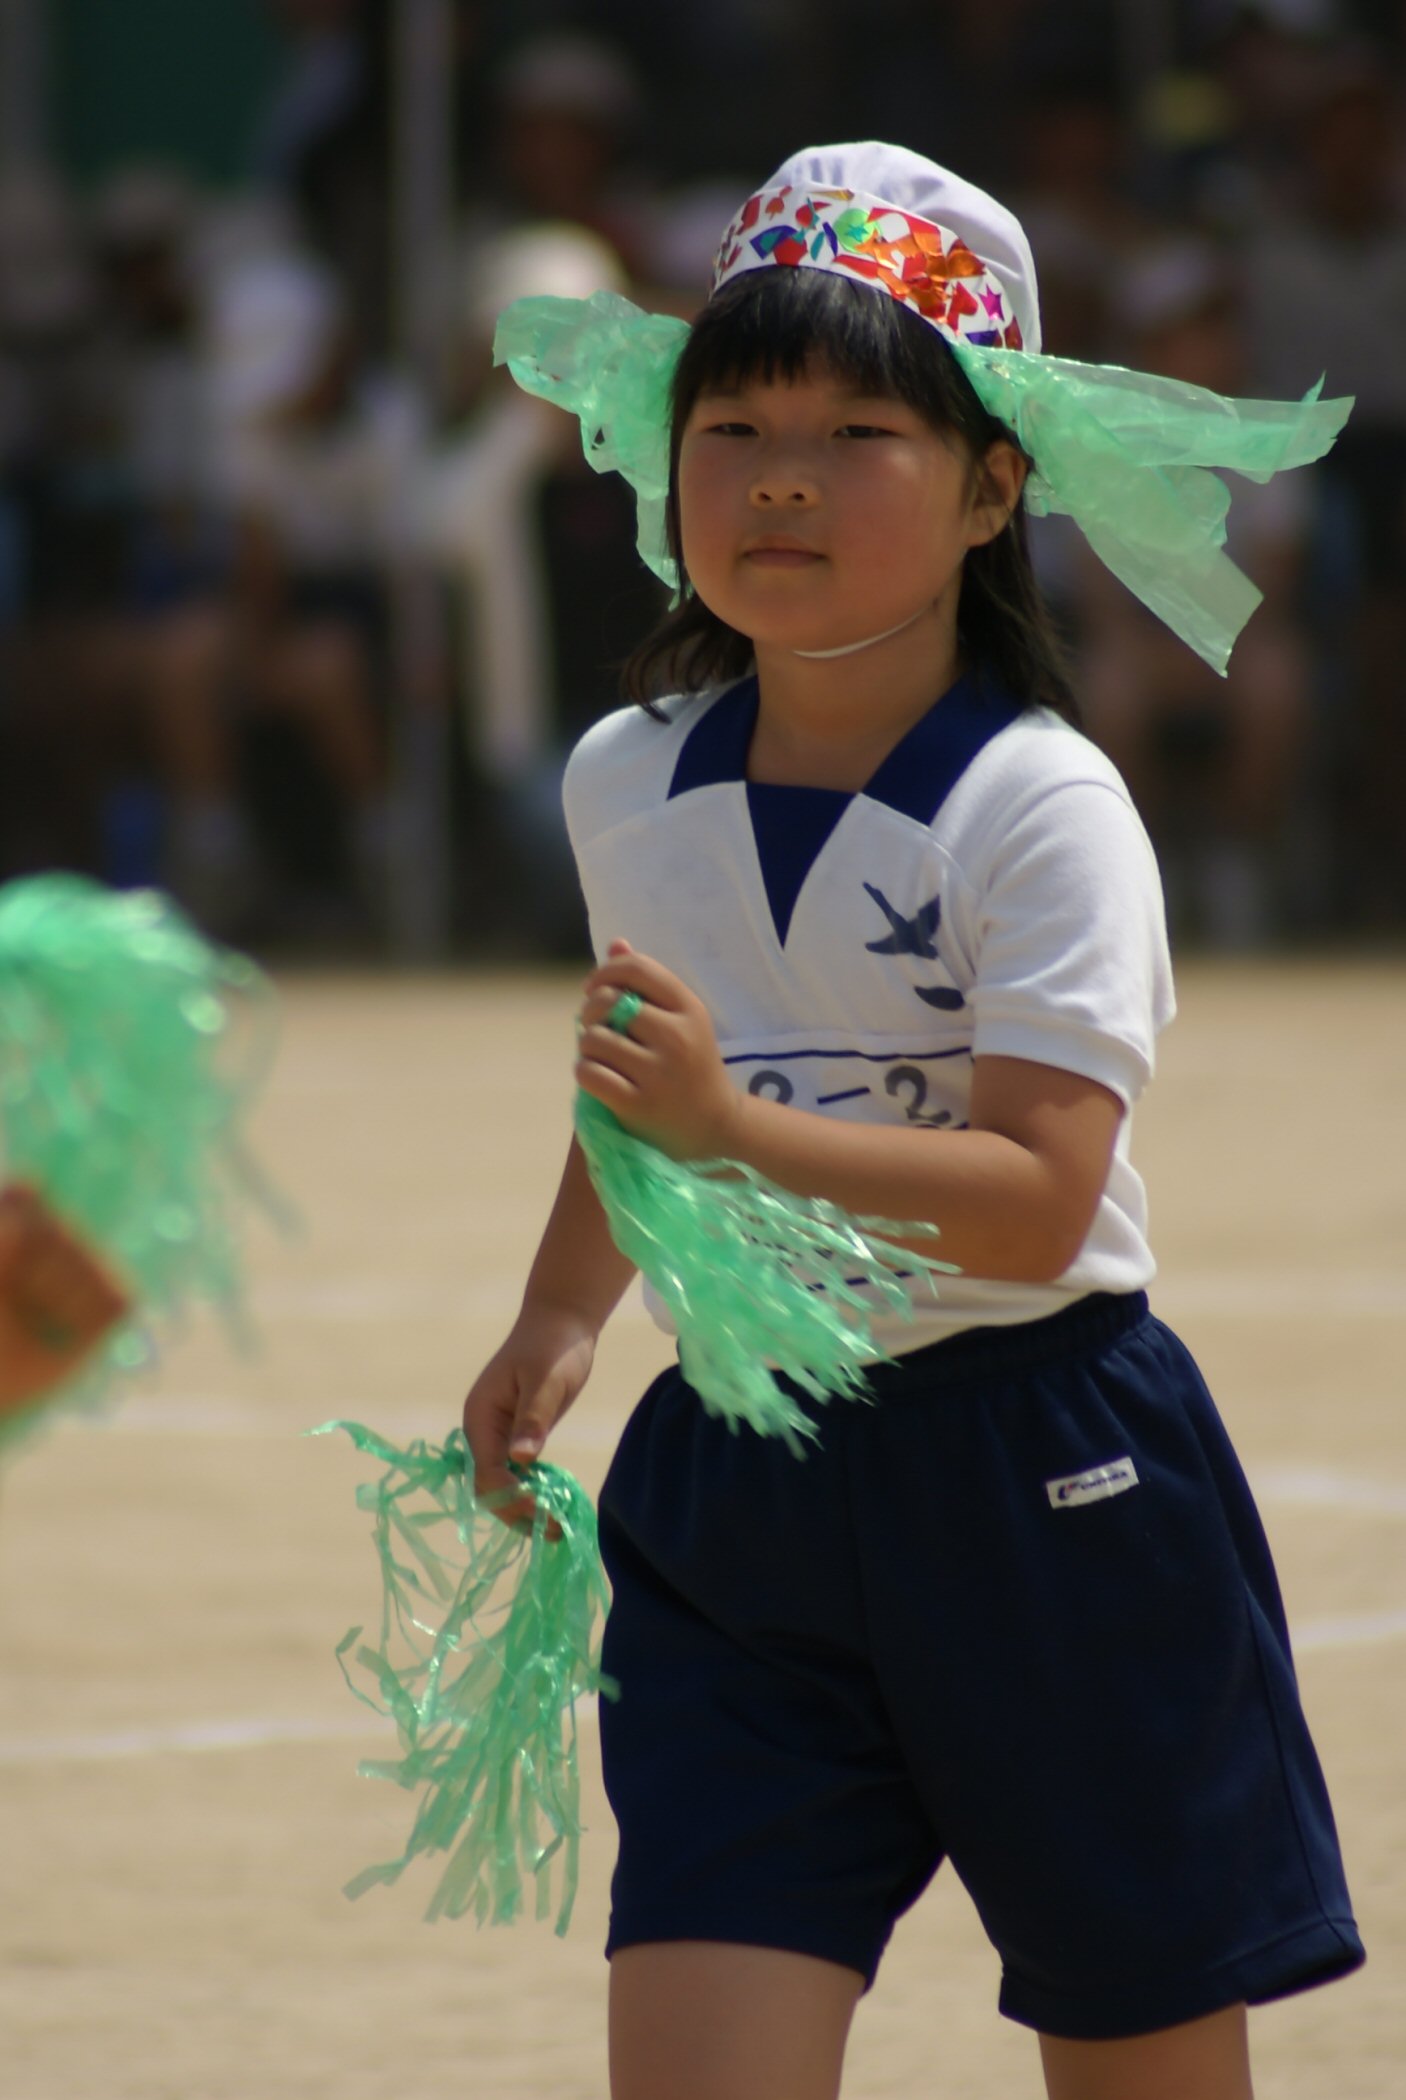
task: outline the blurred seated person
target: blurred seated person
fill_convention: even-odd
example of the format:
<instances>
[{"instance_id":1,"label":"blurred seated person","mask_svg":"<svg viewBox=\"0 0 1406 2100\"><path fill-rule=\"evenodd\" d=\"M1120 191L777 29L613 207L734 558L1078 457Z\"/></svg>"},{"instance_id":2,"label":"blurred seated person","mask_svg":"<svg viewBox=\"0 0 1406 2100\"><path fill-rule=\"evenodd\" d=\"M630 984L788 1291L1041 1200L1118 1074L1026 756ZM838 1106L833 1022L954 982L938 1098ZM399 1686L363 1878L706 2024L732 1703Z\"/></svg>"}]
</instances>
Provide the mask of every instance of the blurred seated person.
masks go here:
<instances>
[{"instance_id":1,"label":"blurred seated person","mask_svg":"<svg viewBox=\"0 0 1406 2100\"><path fill-rule=\"evenodd\" d=\"M1311 523L1312 484L1301 471L1262 485L1231 475L1227 553L1265 595L1237 642L1224 680L1170 633L1097 562L1082 562L1074 591L1086 729L1121 769L1163 860L1173 918L1214 946L1244 948L1281 930L1275 895L1278 857L1288 845L1303 776L1309 723L1310 653L1297 602ZM1115 318L1126 364L1231 395L1251 393L1233 276L1212 246L1177 241L1149 249L1119 280Z\"/></svg>"},{"instance_id":2,"label":"blurred seated person","mask_svg":"<svg viewBox=\"0 0 1406 2100\"><path fill-rule=\"evenodd\" d=\"M1303 145L1319 78L1329 63L1345 11L1336 0L1200 0L1199 20L1188 25L1197 59L1203 67L1205 128L1186 173L1194 218L1234 239L1247 261L1267 219L1292 206L1301 178Z\"/></svg>"},{"instance_id":3,"label":"blurred seated person","mask_svg":"<svg viewBox=\"0 0 1406 2100\"><path fill-rule=\"evenodd\" d=\"M1131 132L1118 97L1076 76L1040 81L1023 126L1020 187L1014 202L1040 265L1041 327L1046 350L1061 357L1100 361L1107 355L1108 287L1149 241L1148 215L1136 203Z\"/></svg>"},{"instance_id":4,"label":"blurred seated person","mask_svg":"<svg viewBox=\"0 0 1406 2100\"><path fill-rule=\"evenodd\" d=\"M121 590L130 522L126 491L115 462L112 386L102 343L104 305L77 199L49 172L26 170L0 176L0 499L4 575L0 617L0 863L6 871L65 861L80 864L94 852L95 816L108 761L103 721L92 723L84 694L82 642L94 622L109 612Z\"/></svg>"},{"instance_id":5,"label":"blurred seated person","mask_svg":"<svg viewBox=\"0 0 1406 2100\"><path fill-rule=\"evenodd\" d=\"M13 823L12 866L67 861L120 883L162 880L218 935L257 933L290 917L290 888L301 873L313 899L354 877L364 920L379 904L386 847L386 754L376 670L383 618L383 578L415 425L404 398L357 375L338 297L325 272L290 248L277 228L225 257L206 284L192 264L194 202L148 171L129 171L98 198L89 245L100 295L81 341L82 365L18 353L36 337L33 272L22 328L0 311L0 408L8 392L26 412L7 421L22 592L15 645L0 664L19 699L9 731L12 771L32 783ZM330 813L320 825L294 769L264 766L287 866L277 897L249 808L250 757L268 723L286 725ZM89 492L75 522L68 486ZM94 551L92 518L105 526L101 560Z\"/></svg>"},{"instance_id":6,"label":"blurred seated person","mask_svg":"<svg viewBox=\"0 0 1406 2100\"><path fill-rule=\"evenodd\" d=\"M556 669L551 656L546 581L536 515L540 486L581 451L575 420L518 389L506 370L492 365L492 341L498 314L518 296L588 297L597 290L624 291L625 279L619 259L604 241L580 226L558 223L525 227L472 249L465 278L457 369L456 422L427 460L416 503L419 533L426 548L443 561L464 592L466 734L471 757L486 778L503 782L533 769L556 740L552 720Z\"/></svg>"},{"instance_id":7,"label":"blurred seated person","mask_svg":"<svg viewBox=\"0 0 1406 2100\"><path fill-rule=\"evenodd\" d=\"M584 933L576 882L560 807L560 780L566 757L584 728L617 703L618 667L654 616L658 595L636 557L634 496L618 475L596 475L582 455L577 419L523 393L491 360L496 317L517 297L536 295L578 298L625 288L621 260L599 237L578 224L552 223L522 227L472 247L466 273L459 353L458 420L424 465L415 506L417 540L457 590L465 737L473 779L487 795L494 866L511 870L511 882L495 884L496 937L543 952L577 953Z\"/></svg>"},{"instance_id":8,"label":"blurred seated person","mask_svg":"<svg viewBox=\"0 0 1406 2100\"><path fill-rule=\"evenodd\" d=\"M255 119L249 166L258 189L286 200L315 251L330 264L347 301L358 339L380 356L390 351L395 303L391 251L391 185L386 179L395 88L391 24L396 10L390 0L261 0L262 9L274 18L280 56Z\"/></svg>"},{"instance_id":9,"label":"blurred seated person","mask_svg":"<svg viewBox=\"0 0 1406 2100\"><path fill-rule=\"evenodd\" d=\"M244 800L240 763L242 725L272 719L292 724L336 803L341 841L362 905L374 912L381 896L387 847L387 743L380 674L385 622L385 580L419 425L411 399L390 382L380 383L359 372L337 289L320 266L295 253L272 254L243 261L214 286L208 319L208 346L216 423L215 494L232 527L227 588L182 652L167 652L151 693L162 773L172 801L170 881L179 896L218 930L230 931L253 907L262 870Z\"/></svg>"},{"instance_id":10,"label":"blurred seated person","mask_svg":"<svg viewBox=\"0 0 1406 2100\"><path fill-rule=\"evenodd\" d=\"M104 322L99 340L112 399L116 456L135 512L128 581L129 601L138 612L160 613L178 602L206 595L222 577L228 550L212 501L213 431L209 382L198 340L198 303L191 251L199 220L199 203L180 177L157 166L131 166L111 178L94 202L91 243L104 294Z\"/></svg>"},{"instance_id":11,"label":"blurred seated person","mask_svg":"<svg viewBox=\"0 0 1406 2100\"><path fill-rule=\"evenodd\" d=\"M200 205L181 177L159 167L131 166L118 171L96 195L89 221L91 258L102 297L92 353L101 366L106 413L101 447L88 471L99 465L122 518L121 552L101 596L76 607L65 622L64 710L79 717L60 739L66 748L79 742L89 755L92 836L80 858L118 886L158 880L162 872L161 715L169 688L181 688L186 662L203 657L217 631L231 552L229 530L214 498L211 393L198 339L198 301L190 254Z\"/></svg>"},{"instance_id":12,"label":"blurred seated person","mask_svg":"<svg viewBox=\"0 0 1406 2100\"><path fill-rule=\"evenodd\" d=\"M470 238L490 239L507 224L571 223L589 229L613 251L631 282L639 283L652 247L654 184L631 162L630 150L641 109L641 89L629 60L611 43L579 30L548 31L516 45L494 72L491 87L496 115L489 189L493 200L487 215L469 227Z\"/></svg>"},{"instance_id":13,"label":"blurred seated person","mask_svg":"<svg viewBox=\"0 0 1406 2100\"><path fill-rule=\"evenodd\" d=\"M1406 202L1403 196L1400 90L1378 51L1349 45L1321 61L1296 144L1297 187L1281 211L1265 214L1245 252L1246 302L1256 375L1267 395L1299 395L1326 373L1326 392L1355 396L1354 413L1319 471L1325 496L1324 554L1333 569L1323 636L1340 705L1333 721L1341 801L1337 836L1346 910L1359 922L1398 930L1406 925L1406 830L1400 818L1406 778L1406 726L1401 705L1401 668L1406 648ZM1315 287L1350 287L1351 318L1347 325Z\"/></svg>"}]
</instances>

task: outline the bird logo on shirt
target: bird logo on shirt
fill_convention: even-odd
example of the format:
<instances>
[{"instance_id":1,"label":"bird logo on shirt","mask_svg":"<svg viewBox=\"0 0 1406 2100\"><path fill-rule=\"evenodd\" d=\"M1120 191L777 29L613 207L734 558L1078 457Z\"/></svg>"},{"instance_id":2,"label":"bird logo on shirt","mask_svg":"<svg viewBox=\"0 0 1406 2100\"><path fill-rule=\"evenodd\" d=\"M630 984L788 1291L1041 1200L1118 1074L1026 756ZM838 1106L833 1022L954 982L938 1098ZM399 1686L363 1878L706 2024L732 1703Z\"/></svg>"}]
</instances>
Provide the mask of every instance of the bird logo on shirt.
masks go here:
<instances>
[{"instance_id":1,"label":"bird logo on shirt","mask_svg":"<svg viewBox=\"0 0 1406 2100\"><path fill-rule=\"evenodd\" d=\"M865 943L866 950L879 955L910 956L927 960L939 960L939 953L935 938L941 916L941 894L936 894L910 918L899 912L876 886L865 881L863 888L882 911L889 927L888 934ZM925 987L914 985L915 994L926 1003L940 1010L955 1010L965 1003L962 993L954 987Z\"/></svg>"}]
</instances>

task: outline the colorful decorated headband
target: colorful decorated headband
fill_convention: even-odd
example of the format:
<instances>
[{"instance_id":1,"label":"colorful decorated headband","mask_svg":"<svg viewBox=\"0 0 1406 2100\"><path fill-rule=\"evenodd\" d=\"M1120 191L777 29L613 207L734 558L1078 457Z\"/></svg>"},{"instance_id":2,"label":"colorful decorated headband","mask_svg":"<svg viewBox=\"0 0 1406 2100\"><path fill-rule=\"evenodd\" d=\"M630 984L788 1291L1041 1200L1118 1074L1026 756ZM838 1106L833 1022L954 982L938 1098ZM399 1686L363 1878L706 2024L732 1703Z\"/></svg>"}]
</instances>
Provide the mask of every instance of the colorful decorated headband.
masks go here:
<instances>
[{"instance_id":1,"label":"colorful decorated headband","mask_svg":"<svg viewBox=\"0 0 1406 2100\"><path fill-rule=\"evenodd\" d=\"M723 235L711 284L714 294L736 277L766 265L825 269L883 290L955 341L1020 350L1023 336L1000 281L957 232L851 188L799 188L786 184L751 196Z\"/></svg>"},{"instance_id":2,"label":"colorful decorated headband","mask_svg":"<svg viewBox=\"0 0 1406 2100\"><path fill-rule=\"evenodd\" d=\"M1024 497L1030 513L1071 515L1104 564L1219 673L1262 594L1223 552L1230 492L1211 468L1224 468L1260 482L1326 454L1354 405L1351 398L1321 400L1322 381L1300 402L1234 400L1177 380L1038 354L1038 307L1029 252L1016 220L985 194L903 149L872 145L814 149L797 156L741 208L724 234L713 281L714 294L744 273L773 267L822 269L890 296L943 336L986 411L1006 428L1032 462ZM618 295L600 292L585 300L521 298L500 317L493 353L523 388L578 415L587 459L598 471L619 470L638 492L640 556L675 588L679 578L665 539L672 377L689 326L673 317L647 315ZM893 187L942 201L943 222L832 176L850 169L893 173Z\"/></svg>"}]
</instances>

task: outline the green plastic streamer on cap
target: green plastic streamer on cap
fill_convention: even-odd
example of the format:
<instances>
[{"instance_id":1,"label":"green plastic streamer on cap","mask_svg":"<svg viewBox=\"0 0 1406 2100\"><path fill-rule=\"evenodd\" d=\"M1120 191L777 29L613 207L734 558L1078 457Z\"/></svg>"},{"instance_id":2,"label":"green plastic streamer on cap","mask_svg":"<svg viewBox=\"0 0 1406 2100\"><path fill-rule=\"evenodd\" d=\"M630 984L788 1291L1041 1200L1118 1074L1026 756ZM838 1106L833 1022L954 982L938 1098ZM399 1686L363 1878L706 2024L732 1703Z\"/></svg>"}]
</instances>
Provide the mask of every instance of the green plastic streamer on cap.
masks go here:
<instances>
[{"instance_id":1,"label":"green plastic streamer on cap","mask_svg":"<svg viewBox=\"0 0 1406 2100\"><path fill-rule=\"evenodd\" d=\"M666 545L665 513L669 476L670 387L677 358L689 328L685 322L669 315L648 315L618 294L601 291L584 301L537 295L513 302L500 317L494 337L494 363L505 364L520 387L578 416L585 456L596 472L620 471L638 497L638 550L647 567L672 586L678 579Z\"/></svg>"},{"instance_id":2,"label":"green plastic streamer on cap","mask_svg":"<svg viewBox=\"0 0 1406 2100\"><path fill-rule=\"evenodd\" d=\"M252 1194L274 1210L278 1205L240 1144L238 1122L267 1067L272 1045L272 1006L265 979L251 963L204 940L170 900L154 892L116 893L75 874L17 880L0 891L0 1135L6 1176L30 1182L107 1262L137 1304L137 1313L63 1390L62 1398L92 1401L114 1371L133 1369L151 1353L139 1319L177 1313L194 1299L213 1300L232 1318L239 1308L239 1264L234 1201ZM39 1409L8 1418L7 1434L34 1424Z\"/></svg>"},{"instance_id":3,"label":"green plastic streamer on cap","mask_svg":"<svg viewBox=\"0 0 1406 2100\"><path fill-rule=\"evenodd\" d=\"M960 341L943 334L984 405L1019 441L1034 462L1026 499L1033 513L1060 512L1074 518L1099 558L1186 643L1223 675L1233 642L1262 596L1223 551L1230 493L1210 468L1225 468L1258 481L1326 454L1353 406L1351 396L1324 402L1317 387L1300 402L1237 400L1157 375ZM579 415L586 456L597 469L617 468L638 492L640 554L657 575L677 587L663 532L669 461L670 385L687 327L673 317L648 315L617 294L597 293L588 301L535 296L509 305L499 321L494 353L524 389Z\"/></svg>"},{"instance_id":4,"label":"green plastic streamer on cap","mask_svg":"<svg viewBox=\"0 0 1406 2100\"><path fill-rule=\"evenodd\" d=\"M856 1218L825 1200L798 1197L738 1162L679 1163L628 1131L607 1107L579 1091L574 1114L577 1136L615 1243L650 1282L677 1329L681 1368L709 1411L767 1434L780 1434L797 1453L818 1433L813 1420L776 1380L779 1372L814 1400L864 1395L866 1369L885 1355L872 1341L873 1302L908 1319L913 1314L906 1280L956 1272L951 1265L890 1242L937 1235L933 1225Z\"/></svg>"},{"instance_id":5,"label":"green plastic streamer on cap","mask_svg":"<svg viewBox=\"0 0 1406 2100\"><path fill-rule=\"evenodd\" d=\"M374 1646L352 1627L335 1652L355 1696L397 1724L402 1756L362 1761L360 1773L424 1791L401 1857L366 1869L345 1887L349 1897L395 1880L421 1854L448 1855L426 1917L474 1915L479 1922L509 1923L520 1913L525 1885L534 1881L539 1920L552 1910L552 1866L559 1867L556 1932L568 1929L577 1887L580 1829L576 1702L593 1692L614 1693L599 1671L599 1625L609 1604L591 1501L570 1473L547 1463L514 1469L536 1504L530 1533L503 1525L474 1494L472 1458L458 1430L439 1449L417 1440L402 1450L358 1423L331 1421L311 1434L342 1431L387 1469L378 1482L357 1489L358 1506L372 1512L384 1592L379 1637ZM357 1686L346 1663L349 1653L374 1687L370 1695Z\"/></svg>"},{"instance_id":6,"label":"green plastic streamer on cap","mask_svg":"<svg viewBox=\"0 0 1406 2100\"><path fill-rule=\"evenodd\" d=\"M1219 673L1224 674L1233 642L1263 595L1223 552L1231 493L1210 467L1226 468L1258 483L1324 456L1353 408L1352 398L1321 400L1322 381L1300 402L1237 400L1170 378L959 341L950 346L985 407L1016 436L1035 464L1026 491L1027 506L1036 515L1054 512L1072 516L1103 563Z\"/></svg>"}]
</instances>

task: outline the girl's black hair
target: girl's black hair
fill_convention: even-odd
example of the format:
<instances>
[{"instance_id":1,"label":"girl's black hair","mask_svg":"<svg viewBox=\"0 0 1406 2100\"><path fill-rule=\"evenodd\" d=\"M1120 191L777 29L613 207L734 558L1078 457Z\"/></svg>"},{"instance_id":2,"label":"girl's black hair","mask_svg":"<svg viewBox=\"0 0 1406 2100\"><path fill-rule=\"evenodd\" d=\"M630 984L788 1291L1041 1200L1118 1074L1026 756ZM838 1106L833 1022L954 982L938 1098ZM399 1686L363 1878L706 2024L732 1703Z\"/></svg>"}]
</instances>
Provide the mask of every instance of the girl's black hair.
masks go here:
<instances>
[{"instance_id":1,"label":"girl's black hair","mask_svg":"<svg viewBox=\"0 0 1406 2100\"><path fill-rule=\"evenodd\" d=\"M901 400L941 433L953 433L967 446L977 467L995 440L1014 442L1004 425L988 414L941 335L890 297L825 271L799 268L756 270L737 278L700 311L680 355L672 386L667 539L681 579L682 598L626 662L623 678L624 695L648 707L666 693L739 678L752 667L752 643L709 610L692 590L683 565L678 494L678 461L683 430L700 393L733 391L749 382L794 381L815 361L864 393ZM1061 642L1032 573L1022 501L999 536L966 555L958 615L959 643L972 671L989 676L1020 702L1048 705L1072 722L1079 717Z\"/></svg>"}]
</instances>

